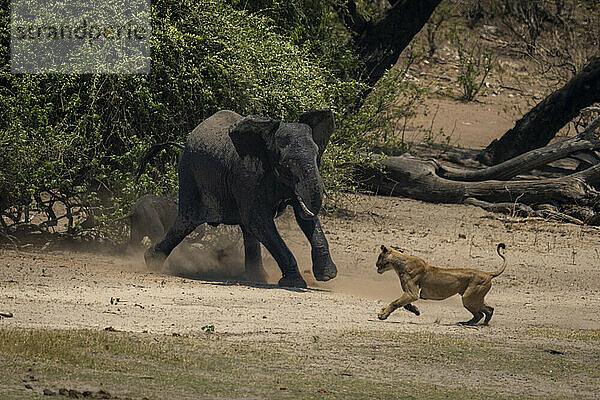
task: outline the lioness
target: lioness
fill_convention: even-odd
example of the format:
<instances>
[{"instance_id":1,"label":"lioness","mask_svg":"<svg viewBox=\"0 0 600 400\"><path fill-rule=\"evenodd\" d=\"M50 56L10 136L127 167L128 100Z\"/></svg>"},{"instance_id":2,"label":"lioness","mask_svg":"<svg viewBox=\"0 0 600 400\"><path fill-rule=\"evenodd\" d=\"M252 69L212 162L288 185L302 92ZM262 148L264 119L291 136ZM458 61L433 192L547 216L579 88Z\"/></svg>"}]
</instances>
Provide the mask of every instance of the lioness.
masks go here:
<instances>
[{"instance_id":1,"label":"lioness","mask_svg":"<svg viewBox=\"0 0 600 400\"><path fill-rule=\"evenodd\" d=\"M431 266L418 257L406 255L399 251L390 249L383 245L376 264L378 274L389 270L394 269L398 275L404 292L402 296L383 309L378 315L379 319L384 320L396 309L402 307L420 316L418 308L410 303L418 299L443 300L457 293L461 295L464 307L473 314L473 319L459 323L465 325L476 325L485 314L484 326L488 324L495 309L485 304L484 298L490 289L492 284L491 279L501 274L505 269L507 263L505 257L499 250L505 248L505 244L501 243L497 247L497 253L504 261L501 269L496 272L487 272L466 268L447 269Z\"/></svg>"}]
</instances>

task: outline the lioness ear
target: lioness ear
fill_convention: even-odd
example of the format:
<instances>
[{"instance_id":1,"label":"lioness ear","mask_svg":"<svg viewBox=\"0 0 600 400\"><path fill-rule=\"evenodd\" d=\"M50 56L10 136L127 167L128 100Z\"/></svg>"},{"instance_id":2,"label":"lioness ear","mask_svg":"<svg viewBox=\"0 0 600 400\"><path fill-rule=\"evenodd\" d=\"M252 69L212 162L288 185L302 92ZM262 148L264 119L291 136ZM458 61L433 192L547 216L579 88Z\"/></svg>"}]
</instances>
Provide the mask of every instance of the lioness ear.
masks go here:
<instances>
[{"instance_id":1,"label":"lioness ear","mask_svg":"<svg viewBox=\"0 0 600 400\"><path fill-rule=\"evenodd\" d=\"M383 253L387 253L388 251L387 247L385 245L381 245L381 250Z\"/></svg>"}]
</instances>

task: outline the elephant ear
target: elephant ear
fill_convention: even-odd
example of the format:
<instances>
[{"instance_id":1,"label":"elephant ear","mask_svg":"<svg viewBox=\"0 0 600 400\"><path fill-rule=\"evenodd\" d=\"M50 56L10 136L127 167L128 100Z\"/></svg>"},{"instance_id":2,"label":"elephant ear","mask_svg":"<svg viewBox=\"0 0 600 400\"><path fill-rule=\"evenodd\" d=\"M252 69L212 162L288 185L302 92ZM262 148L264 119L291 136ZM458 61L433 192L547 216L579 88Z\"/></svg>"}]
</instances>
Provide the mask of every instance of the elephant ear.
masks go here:
<instances>
[{"instance_id":1,"label":"elephant ear","mask_svg":"<svg viewBox=\"0 0 600 400\"><path fill-rule=\"evenodd\" d=\"M279 127L280 121L254 115L250 115L232 126L229 132L229 135L240 157L244 157L248 155L257 157L274 148L275 133Z\"/></svg>"},{"instance_id":2,"label":"elephant ear","mask_svg":"<svg viewBox=\"0 0 600 400\"><path fill-rule=\"evenodd\" d=\"M314 142L317 144L319 150L317 160L318 164L320 165L321 158L335 128L335 122L333 112L329 109L323 109L319 110L311 110L302 114L299 119L299 122L307 125L311 128Z\"/></svg>"}]
</instances>

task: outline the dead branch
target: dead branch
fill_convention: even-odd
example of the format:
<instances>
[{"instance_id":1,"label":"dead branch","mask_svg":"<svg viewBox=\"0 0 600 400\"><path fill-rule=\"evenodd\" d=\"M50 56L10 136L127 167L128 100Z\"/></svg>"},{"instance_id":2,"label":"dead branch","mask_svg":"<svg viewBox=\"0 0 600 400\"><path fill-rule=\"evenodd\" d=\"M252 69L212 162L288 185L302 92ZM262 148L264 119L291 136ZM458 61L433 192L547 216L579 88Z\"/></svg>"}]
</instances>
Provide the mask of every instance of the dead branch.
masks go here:
<instances>
[{"instance_id":1,"label":"dead branch","mask_svg":"<svg viewBox=\"0 0 600 400\"><path fill-rule=\"evenodd\" d=\"M407 153L400 156L391 157L371 156L376 162L372 165L363 165L356 168L357 181L361 182L369 189L380 194L394 196L401 196L434 203L461 203L475 205L487 210L507 214L512 217L523 216L527 218L549 218L579 224L600 225L600 193L597 189L600 185L600 164L591 159L589 163L580 165L593 165L565 176L554 178L522 180L500 180L512 178L521 173L571 155L575 153L591 152L600 148L600 142L594 133L600 126L600 116L592 121L582 133L573 138L525 153L498 165L478 170L469 170L444 166L435 159L422 159Z\"/></svg>"},{"instance_id":2,"label":"dead branch","mask_svg":"<svg viewBox=\"0 0 600 400\"><path fill-rule=\"evenodd\" d=\"M542 217L534 209L527 205L518 202L512 203L505 202L501 203L492 203L473 198L468 198L464 200L464 204L474 205L483 209L490 212L506 214L512 217Z\"/></svg>"},{"instance_id":3,"label":"dead branch","mask_svg":"<svg viewBox=\"0 0 600 400\"><path fill-rule=\"evenodd\" d=\"M546 146L542 148L533 150L496 165L478 170L469 170L444 166L438 163L437 174L441 177L452 180L470 182L484 181L493 179L498 180L509 180L520 174L527 172L557 160L573 155L582 161L586 161L591 165L596 165L590 155L584 152L600 149L600 141L596 135L596 131L600 126L600 117L596 117L582 133L569 139Z\"/></svg>"},{"instance_id":4,"label":"dead branch","mask_svg":"<svg viewBox=\"0 0 600 400\"><path fill-rule=\"evenodd\" d=\"M552 93L516 122L515 126L504 134L501 138L493 141L478 157L479 161L487 165L496 164L510 159L524 152L544 146L549 143L558 131L570 121L583 109L590 106L596 102L600 101L600 56L591 58L585 67L561 88Z\"/></svg>"},{"instance_id":5,"label":"dead branch","mask_svg":"<svg viewBox=\"0 0 600 400\"><path fill-rule=\"evenodd\" d=\"M504 181L492 180L480 182L470 182L449 180L439 176L439 162L430 160L423 160L408 154L378 160L381 168L371 167L359 167L358 173L363 179L368 188L378 193L393 196L402 196L435 203L462 203L469 197L490 202L513 202L520 196L520 202L527 204L556 202L572 204L592 205L599 201L599 192L592 188L591 184L597 184L600 180L600 164L583 171L560 178L533 180L511 181Z\"/></svg>"}]
</instances>

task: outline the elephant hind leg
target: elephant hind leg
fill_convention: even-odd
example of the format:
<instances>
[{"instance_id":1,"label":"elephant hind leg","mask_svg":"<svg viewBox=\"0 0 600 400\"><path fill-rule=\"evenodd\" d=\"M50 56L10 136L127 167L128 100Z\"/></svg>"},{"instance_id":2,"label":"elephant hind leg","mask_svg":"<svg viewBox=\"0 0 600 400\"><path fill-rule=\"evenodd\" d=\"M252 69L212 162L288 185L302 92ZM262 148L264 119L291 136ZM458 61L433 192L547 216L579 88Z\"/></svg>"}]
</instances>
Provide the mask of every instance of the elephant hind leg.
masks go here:
<instances>
[{"instance_id":1,"label":"elephant hind leg","mask_svg":"<svg viewBox=\"0 0 600 400\"><path fill-rule=\"evenodd\" d=\"M200 198L197 187L193 179L185 171L181 171L179 178L179 207L177 215L174 222L165 235L162 241L148 249L144 256L147 265L152 268L160 268L173 249L189 234L199 225L205 222L206 218L200 203Z\"/></svg>"},{"instance_id":2,"label":"elephant hind leg","mask_svg":"<svg viewBox=\"0 0 600 400\"><path fill-rule=\"evenodd\" d=\"M194 231L195 228L203 222L199 219L184 213L180 212L177 216L175 221L166 234L162 241L148 249L144 255L147 266L154 269L159 269L172 251L187 235Z\"/></svg>"},{"instance_id":3,"label":"elephant hind leg","mask_svg":"<svg viewBox=\"0 0 600 400\"><path fill-rule=\"evenodd\" d=\"M245 275L249 280L261 282L267 282L267 274L263 267L261 253L260 243L256 237L246 229L242 227L243 238L244 242L245 262Z\"/></svg>"}]
</instances>

